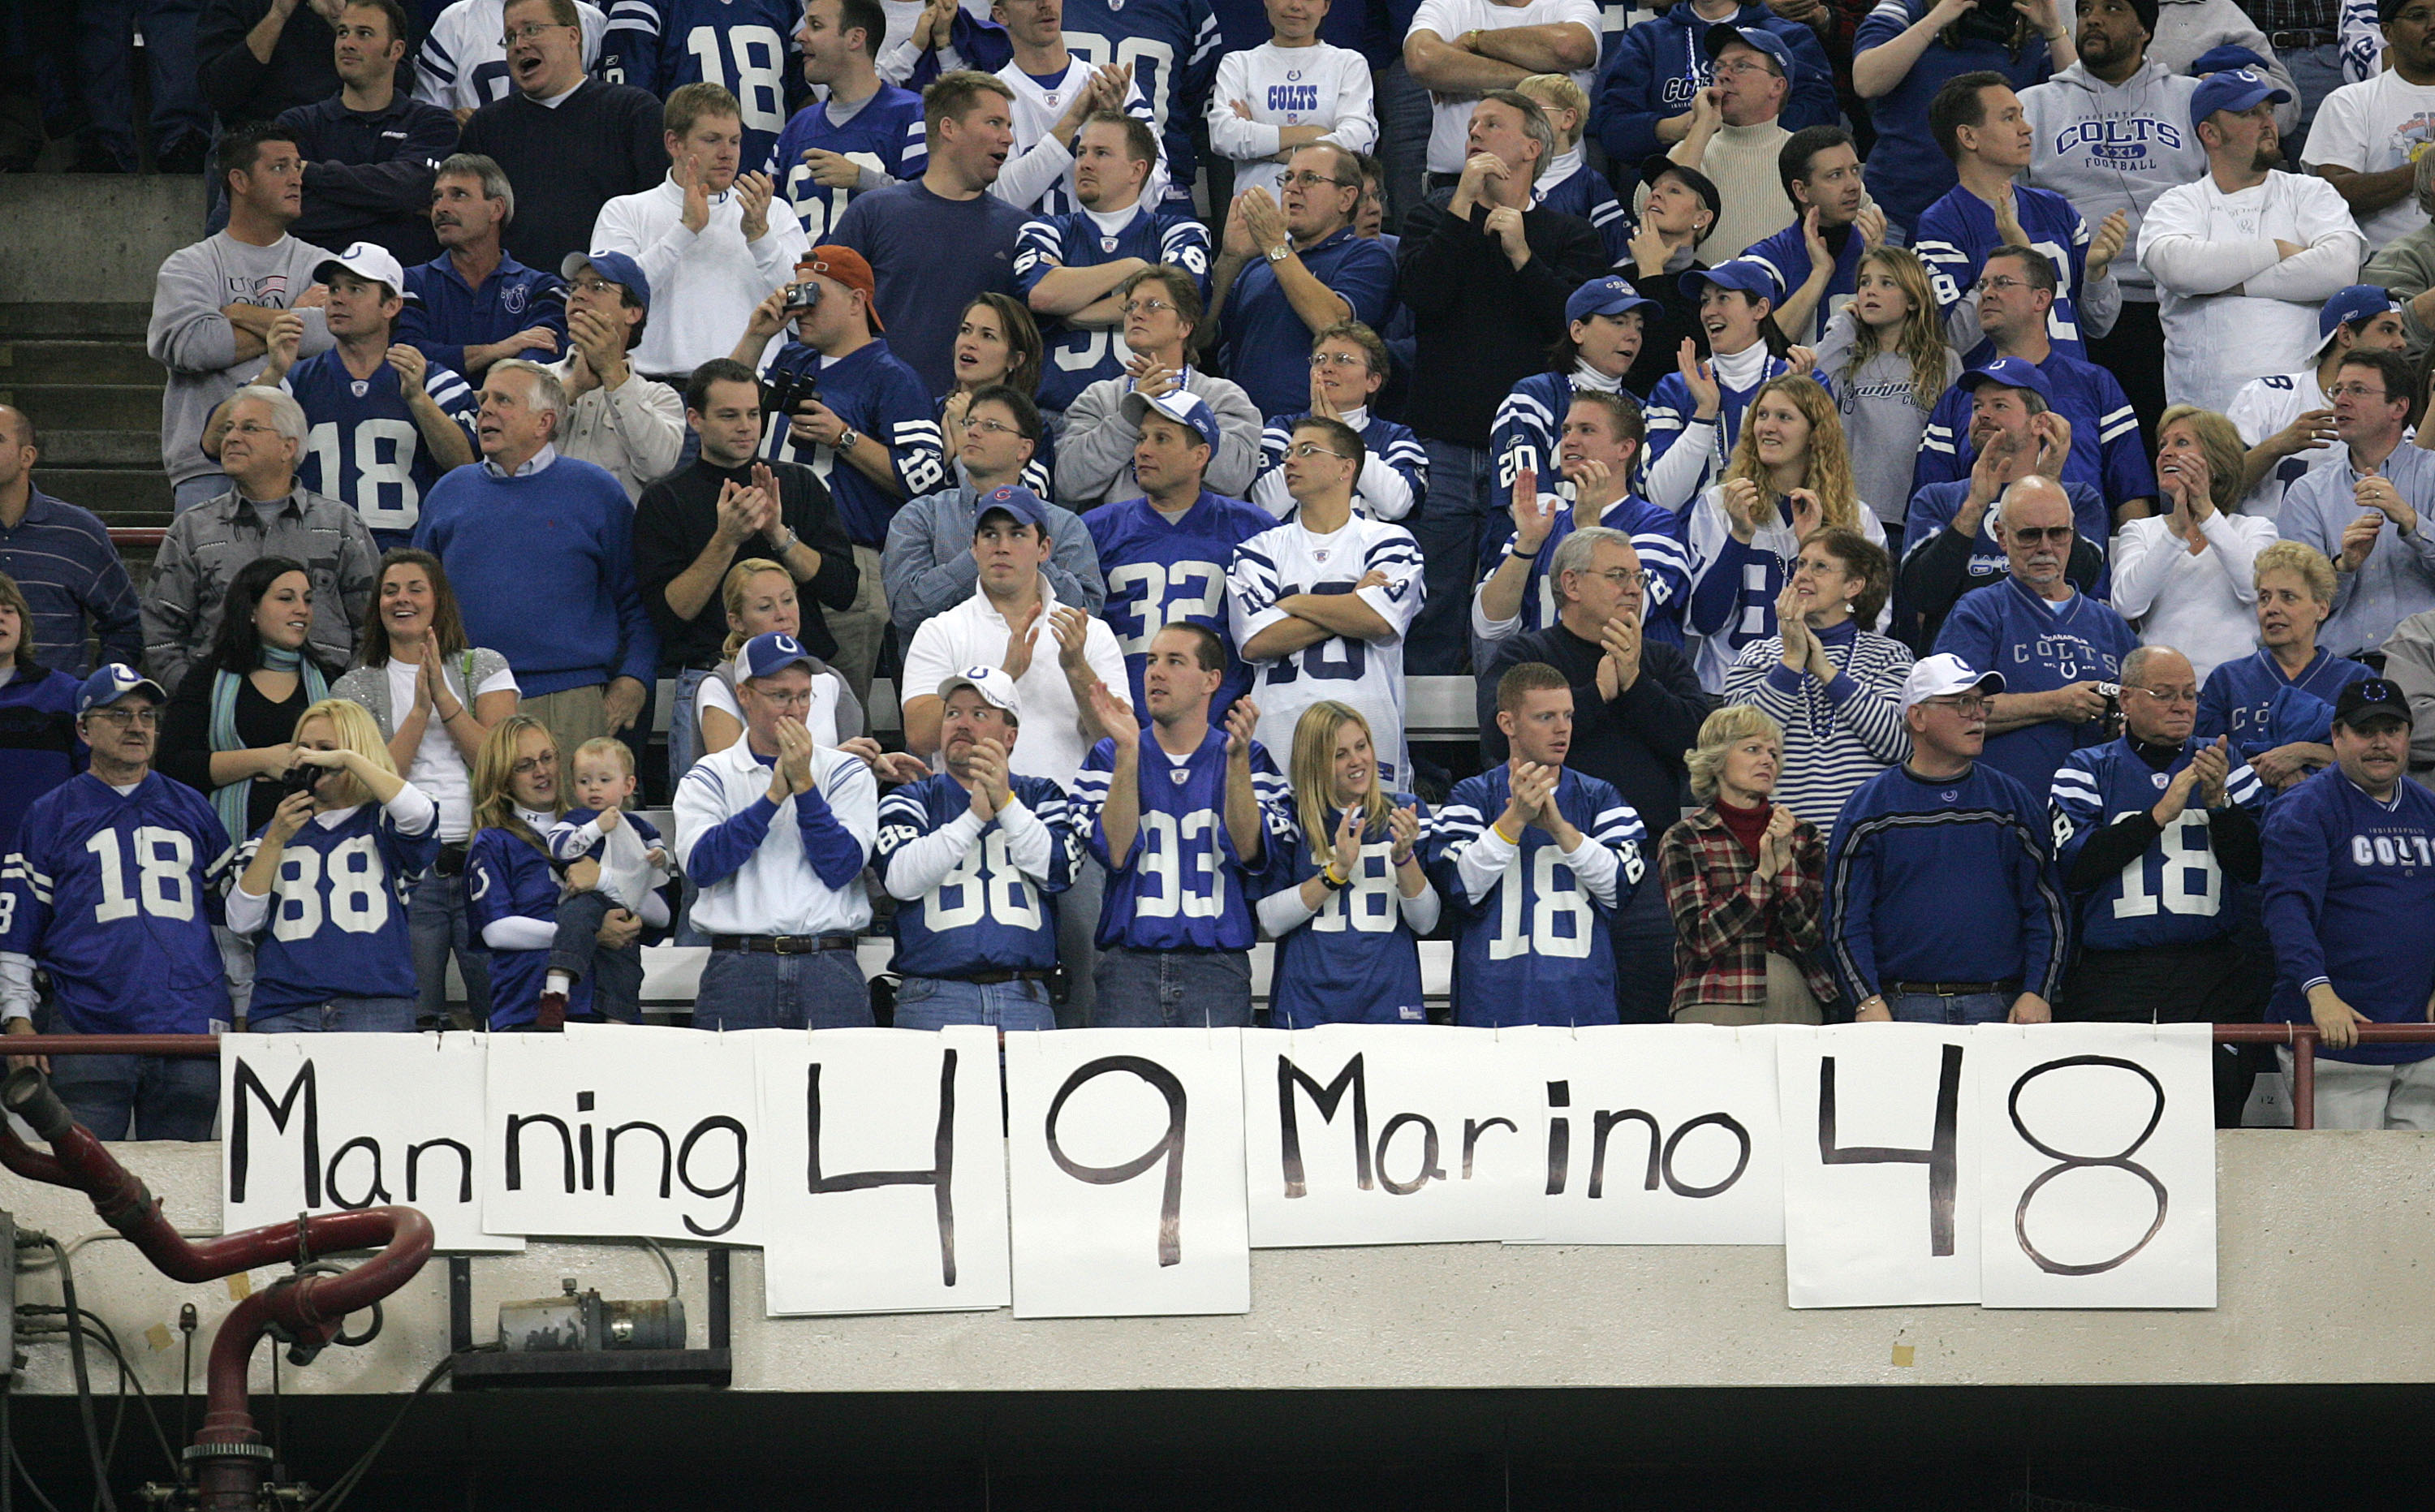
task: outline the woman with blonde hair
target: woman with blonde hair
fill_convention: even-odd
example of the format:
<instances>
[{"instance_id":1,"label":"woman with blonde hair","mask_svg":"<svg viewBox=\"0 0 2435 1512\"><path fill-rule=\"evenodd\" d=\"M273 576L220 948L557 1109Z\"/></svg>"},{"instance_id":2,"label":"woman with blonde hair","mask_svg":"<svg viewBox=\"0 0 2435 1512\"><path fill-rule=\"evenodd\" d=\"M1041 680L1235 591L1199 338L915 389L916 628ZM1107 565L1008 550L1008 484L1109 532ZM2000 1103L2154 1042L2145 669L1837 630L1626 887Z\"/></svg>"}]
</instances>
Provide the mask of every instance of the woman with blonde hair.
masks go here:
<instances>
[{"instance_id":1,"label":"woman with blonde hair","mask_svg":"<svg viewBox=\"0 0 2435 1512\"><path fill-rule=\"evenodd\" d=\"M752 558L737 561L723 578L721 594L730 632L722 647L723 661L698 685L695 713L700 756L724 750L742 736L744 725L734 691L734 658L753 636L773 631L800 634L801 619L797 583L786 567L769 558ZM841 674L808 657L814 671L811 706L803 716L806 728L818 745L837 747L863 734L864 711Z\"/></svg>"},{"instance_id":2,"label":"woman with blonde hair","mask_svg":"<svg viewBox=\"0 0 2435 1512\"><path fill-rule=\"evenodd\" d=\"M2246 655L2256 643L2254 565L2261 551L2278 539L2273 522L2238 513L2246 449L2234 423L2221 414L2181 404L2166 410L2158 423L2156 471L2164 514L2127 521L2113 539L2111 603L2136 628L2142 644L2169 646L2188 658L2202 685L2217 666Z\"/></svg>"},{"instance_id":3,"label":"woman with blonde hair","mask_svg":"<svg viewBox=\"0 0 2435 1512\"><path fill-rule=\"evenodd\" d=\"M1440 902L1415 852L1427 817L1419 799L1382 787L1370 729L1362 714L1344 703L1327 699L1306 707L1297 723L1291 757L1295 830L1287 855L1289 884L1259 901L1255 907L1262 931L1277 942L1271 1002L1276 1027L1296 1028L1333 1022L1425 1022L1416 942L1439 920Z\"/></svg>"},{"instance_id":4,"label":"woman with blonde hair","mask_svg":"<svg viewBox=\"0 0 2435 1512\"><path fill-rule=\"evenodd\" d=\"M1783 761L1783 733L1776 722L1757 709L1736 704L1710 713L1700 730L1697 747L1684 753L1692 794L1705 804L1669 828L1659 842L1659 872L1676 930L1673 1015L1676 1022L1722 1024L1820 1023L1836 989L1824 964L1822 914L1824 843L1817 827L1770 800Z\"/></svg>"},{"instance_id":5,"label":"woman with blonde hair","mask_svg":"<svg viewBox=\"0 0 2435 1512\"><path fill-rule=\"evenodd\" d=\"M1816 349L1816 368L1824 374L1841 418L1856 489L1872 506L1888 531L1900 532L1910 497L1913 472L1929 415L1961 372L1960 358L1947 342L1928 273L1917 254L1904 247L1878 247L1861 255L1853 299L1828 320Z\"/></svg>"},{"instance_id":6,"label":"woman with blonde hair","mask_svg":"<svg viewBox=\"0 0 2435 1512\"><path fill-rule=\"evenodd\" d=\"M1746 646L1777 634L1775 611L1802 541L1820 529L1853 530L1878 546L1885 542L1884 526L1856 495L1841 424L1831 397L1811 378L1787 374L1762 385L1753 395L1722 481L1703 492L1691 510L1687 527L1692 583L1686 620L1696 644L1695 662L1704 688L1720 692L1730 670Z\"/></svg>"},{"instance_id":7,"label":"woman with blonde hair","mask_svg":"<svg viewBox=\"0 0 2435 1512\"><path fill-rule=\"evenodd\" d=\"M561 1022L543 1021L541 1013L562 890L551 866L544 836L566 811L568 785L555 741L546 727L527 715L514 713L490 730L474 763L475 819L477 827L466 860L472 920L492 954L492 1004L487 1029L558 1029ZM611 910L595 936L602 949L619 951L638 938L643 920L630 911ZM574 983L563 998L562 1018L597 1022L588 976Z\"/></svg>"},{"instance_id":8,"label":"woman with blonde hair","mask_svg":"<svg viewBox=\"0 0 2435 1512\"><path fill-rule=\"evenodd\" d=\"M2194 735L2206 742L2228 736L2234 758L2246 762L2269 786L2284 789L2334 761L2326 737L2332 707L2344 686L2377 675L2364 664L2331 653L2316 641L2336 602L2340 578L2327 557L2304 541L2276 541L2256 553L2253 569L2257 651L2221 663L2202 679Z\"/></svg>"},{"instance_id":9,"label":"woman with blonde hair","mask_svg":"<svg viewBox=\"0 0 2435 1512\"><path fill-rule=\"evenodd\" d=\"M407 1032L416 1027L418 988L407 914L409 889L437 854L439 812L435 800L399 776L379 726L360 704L327 697L307 707L293 728L294 762L286 794L248 849L248 860L226 902L226 925L238 935L255 936L255 971L246 1026L252 1032Z\"/></svg>"}]
</instances>

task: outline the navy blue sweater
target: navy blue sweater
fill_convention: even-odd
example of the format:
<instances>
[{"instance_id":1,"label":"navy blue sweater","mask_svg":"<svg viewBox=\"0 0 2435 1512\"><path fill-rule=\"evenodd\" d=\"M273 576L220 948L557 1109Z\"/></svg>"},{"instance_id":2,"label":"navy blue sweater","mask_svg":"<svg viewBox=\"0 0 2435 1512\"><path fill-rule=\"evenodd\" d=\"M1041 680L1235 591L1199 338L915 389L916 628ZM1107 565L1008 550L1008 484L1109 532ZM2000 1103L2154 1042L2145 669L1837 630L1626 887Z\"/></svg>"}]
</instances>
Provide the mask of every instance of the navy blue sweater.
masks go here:
<instances>
[{"instance_id":1,"label":"navy blue sweater","mask_svg":"<svg viewBox=\"0 0 2435 1512\"><path fill-rule=\"evenodd\" d=\"M2306 988L2326 981L2345 1003L2376 1022L2424 1022L2435 980L2435 933L2426 926L2435 912L2435 794L2405 778L2390 801L2378 802L2332 765L2282 795L2269 811L2264 832L2263 915L2280 969L2267 1016L2276 1022L2309 1022ZM2318 1052L2334 1059L2376 1063L2409 1062L2435 1056L2435 1044L2408 1044Z\"/></svg>"}]
</instances>

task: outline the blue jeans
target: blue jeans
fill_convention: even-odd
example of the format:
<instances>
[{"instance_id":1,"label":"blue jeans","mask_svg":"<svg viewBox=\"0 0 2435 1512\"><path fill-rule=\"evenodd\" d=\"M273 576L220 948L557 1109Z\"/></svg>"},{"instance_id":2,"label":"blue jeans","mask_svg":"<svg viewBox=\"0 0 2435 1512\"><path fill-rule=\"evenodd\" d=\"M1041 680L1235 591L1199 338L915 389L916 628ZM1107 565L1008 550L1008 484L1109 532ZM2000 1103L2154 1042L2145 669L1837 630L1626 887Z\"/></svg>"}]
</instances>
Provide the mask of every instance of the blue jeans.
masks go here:
<instances>
[{"instance_id":1,"label":"blue jeans","mask_svg":"<svg viewBox=\"0 0 2435 1512\"><path fill-rule=\"evenodd\" d=\"M2324 96L2343 85L2339 47L2327 44L2314 47L2290 49L2278 55L2290 73L2297 89L2301 119L2297 129L2288 135L2286 149L2292 172L2304 171L2299 166L2306 140Z\"/></svg>"},{"instance_id":2,"label":"blue jeans","mask_svg":"<svg viewBox=\"0 0 2435 1512\"><path fill-rule=\"evenodd\" d=\"M1097 996L1090 1022L1094 1027L1249 1027L1252 1008L1251 969L1248 952L1147 951L1118 947L1101 953L1096 973Z\"/></svg>"},{"instance_id":3,"label":"blue jeans","mask_svg":"<svg viewBox=\"0 0 2435 1512\"><path fill-rule=\"evenodd\" d=\"M78 69L95 136L129 172L137 166L136 137L141 128L135 120L130 48L140 10L149 76L151 118L148 134L158 155L164 155L187 137L206 138L212 122L199 92L195 36L200 0L81 0L77 26Z\"/></svg>"},{"instance_id":4,"label":"blue jeans","mask_svg":"<svg viewBox=\"0 0 2435 1512\"><path fill-rule=\"evenodd\" d=\"M902 1029L936 1030L951 1025L987 1025L1009 1031L1045 1030L1058 1027L1045 982L1019 980L992 984L907 976L897 989L895 1027Z\"/></svg>"},{"instance_id":5,"label":"blue jeans","mask_svg":"<svg viewBox=\"0 0 2435 1512\"><path fill-rule=\"evenodd\" d=\"M1056 1027L1078 1028L1090 1024L1097 995L1097 965L1099 957L1095 936L1103 907L1106 870L1096 861L1086 857L1079 864L1070 888L1055 897L1059 960L1065 971L1066 998L1058 1007Z\"/></svg>"},{"instance_id":6,"label":"blue jeans","mask_svg":"<svg viewBox=\"0 0 2435 1512\"><path fill-rule=\"evenodd\" d=\"M2011 994L1988 993L1948 997L1927 994L1887 994L1886 999L1891 1014L1895 1022L1958 1025L2007 1022L2012 1001Z\"/></svg>"},{"instance_id":7,"label":"blue jeans","mask_svg":"<svg viewBox=\"0 0 2435 1512\"><path fill-rule=\"evenodd\" d=\"M692 1022L697 1028L712 1029L870 1027L873 1024L868 988L854 950L838 950L790 955L715 949L700 979Z\"/></svg>"},{"instance_id":8,"label":"blue jeans","mask_svg":"<svg viewBox=\"0 0 2435 1512\"><path fill-rule=\"evenodd\" d=\"M51 1085L78 1121L100 1140L118 1141L132 1137L145 1140L205 1141L211 1140L219 1102L219 1066L213 1057L186 1057L71 1055L52 1057Z\"/></svg>"},{"instance_id":9,"label":"blue jeans","mask_svg":"<svg viewBox=\"0 0 2435 1512\"><path fill-rule=\"evenodd\" d=\"M601 948L596 936L609 913L621 907L611 896L595 890L571 894L560 902L548 970L565 972L579 981L589 975L592 980L591 1010L594 1015L611 1022L632 1023L640 1022L639 1000L644 975L640 941L615 950Z\"/></svg>"},{"instance_id":10,"label":"blue jeans","mask_svg":"<svg viewBox=\"0 0 2435 1512\"><path fill-rule=\"evenodd\" d=\"M1653 872L1644 875L1633 900L1615 915L1610 929L1615 959L1618 1019L1623 1023L1670 1023L1671 997L1675 982L1674 926L1661 882Z\"/></svg>"},{"instance_id":11,"label":"blue jeans","mask_svg":"<svg viewBox=\"0 0 2435 1512\"><path fill-rule=\"evenodd\" d=\"M702 754L695 709L696 693L701 683L713 675L709 669L686 667L679 670L674 679L674 704L671 708L667 737L667 776L671 799L678 784Z\"/></svg>"},{"instance_id":12,"label":"blue jeans","mask_svg":"<svg viewBox=\"0 0 2435 1512\"><path fill-rule=\"evenodd\" d=\"M1428 92L1412 76L1400 59L1373 75L1373 93L1380 135L1377 151L1385 169L1386 215L1383 230L1390 234L1398 234L1406 215L1424 199L1424 172L1433 120L1432 103Z\"/></svg>"},{"instance_id":13,"label":"blue jeans","mask_svg":"<svg viewBox=\"0 0 2435 1512\"><path fill-rule=\"evenodd\" d=\"M448 1016L446 965L453 951L465 989L468 1017L477 1026L486 1021L491 1011L490 957L468 924L464 875L441 876L435 868L416 882L408 897L408 928L420 994L419 1012L423 1019L444 1022Z\"/></svg>"},{"instance_id":14,"label":"blue jeans","mask_svg":"<svg viewBox=\"0 0 2435 1512\"><path fill-rule=\"evenodd\" d=\"M1477 582L1480 537L1491 505L1494 461L1490 451L1427 438L1423 442L1429 463L1428 489L1418 509L1403 522L1414 536L1425 559L1425 603L1406 637L1406 676L1455 676L1463 673L1469 642L1469 605Z\"/></svg>"},{"instance_id":15,"label":"blue jeans","mask_svg":"<svg viewBox=\"0 0 2435 1512\"><path fill-rule=\"evenodd\" d=\"M268 1034L297 1033L413 1033L417 1027L417 1001L400 997L340 997L318 1005L281 1011L268 1019L249 1019L249 1032Z\"/></svg>"}]
</instances>

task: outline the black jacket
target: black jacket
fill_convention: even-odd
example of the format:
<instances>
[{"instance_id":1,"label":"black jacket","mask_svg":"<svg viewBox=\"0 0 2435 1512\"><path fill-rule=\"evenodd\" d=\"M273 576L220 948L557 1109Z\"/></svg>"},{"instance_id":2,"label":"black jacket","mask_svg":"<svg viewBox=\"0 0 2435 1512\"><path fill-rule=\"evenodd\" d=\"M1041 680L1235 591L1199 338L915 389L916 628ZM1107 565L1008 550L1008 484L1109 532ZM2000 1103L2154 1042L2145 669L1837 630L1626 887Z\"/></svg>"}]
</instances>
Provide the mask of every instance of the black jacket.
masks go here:
<instances>
[{"instance_id":1,"label":"black jacket","mask_svg":"<svg viewBox=\"0 0 2435 1512\"><path fill-rule=\"evenodd\" d=\"M1648 833L1643 852L1652 854L1656 839L1681 816L1685 797L1684 752L1696 746L1699 728L1717 703L1702 688L1688 658L1678 647L1651 641L1642 644L1640 677L1611 702L1599 696L1596 675L1604 651L1560 624L1500 642L1482 680L1492 683L1513 665L1535 662L1549 664L1566 677L1574 696L1575 722L1566 767L1609 782L1635 810ZM1493 721L1481 727L1483 759L1493 765L1508 759L1507 738Z\"/></svg>"},{"instance_id":2,"label":"black jacket","mask_svg":"<svg viewBox=\"0 0 2435 1512\"><path fill-rule=\"evenodd\" d=\"M245 42L248 34L270 11L272 0L206 0L195 26L195 52L199 88L224 127L275 120L283 112L336 95L341 85L335 67L335 30L310 4L299 3L285 24L268 62L256 60ZM410 74L400 64L400 90L410 91Z\"/></svg>"},{"instance_id":3,"label":"black jacket","mask_svg":"<svg viewBox=\"0 0 2435 1512\"><path fill-rule=\"evenodd\" d=\"M295 132L299 150L305 163L302 215L288 230L301 240L338 252L358 239L382 245L408 267L433 260L440 250L428 220L434 168L455 150L459 129L453 112L412 99L401 91L385 112L367 114L348 110L338 95L284 112L277 123Z\"/></svg>"},{"instance_id":4,"label":"black jacket","mask_svg":"<svg viewBox=\"0 0 2435 1512\"><path fill-rule=\"evenodd\" d=\"M609 199L651 189L665 178L670 166L663 143L663 104L641 89L589 79L554 110L527 100L519 91L479 109L464 126L458 150L490 155L508 175L516 191L516 213L502 237L508 253L526 266L555 274L569 252L587 250L597 214Z\"/></svg>"},{"instance_id":5,"label":"black jacket","mask_svg":"<svg viewBox=\"0 0 2435 1512\"><path fill-rule=\"evenodd\" d=\"M1921 656L1929 655L1943 623L1964 593L2003 580L2009 574L1975 575L1971 572L1975 548L1974 539L1947 526L1910 550L1902 560L1897 576L1892 627L1895 635ZM2075 537L2065 578L2080 592L2093 594L2107 567L2102 550L2084 537Z\"/></svg>"},{"instance_id":6,"label":"black jacket","mask_svg":"<svg viewBox=\"0 0 2435 1512\"><path fill-rule=\"evenodd\" d=\"M699 615L680 621L666 600L665 587L691 566L715 535L717 499L724 482L751 483L750 468L729 471L699 458L688 467L648 487L637 502L633 539L637 585L661 643L661 676L671 676L686 666L714 666L720 661L728 628L722 594L725 575L736 559L773 556L765 538L751 538L720 568L720 580ZM826 625L822 606L841 611L853 606L860 581L853 549L828 490L810 467L786 462L769 464L780 484L782 519L822 560L812 581L799 584L800 639L814 656L834 657L838 646Z\"/></svg>"}]
</instances>

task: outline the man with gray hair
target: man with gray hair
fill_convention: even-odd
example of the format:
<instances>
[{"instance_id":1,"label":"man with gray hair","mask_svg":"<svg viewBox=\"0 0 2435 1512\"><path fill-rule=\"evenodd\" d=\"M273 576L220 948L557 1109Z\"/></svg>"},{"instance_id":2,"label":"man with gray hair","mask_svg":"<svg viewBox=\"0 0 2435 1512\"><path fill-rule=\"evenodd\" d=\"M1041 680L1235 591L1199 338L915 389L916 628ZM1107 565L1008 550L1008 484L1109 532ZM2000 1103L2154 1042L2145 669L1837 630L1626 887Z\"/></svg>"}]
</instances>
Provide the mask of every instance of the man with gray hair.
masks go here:
<instances>
[{"instance_id":1,"label":"man with gray hair","mask_svg":"<svg viewBox=\"0 0 2435 1512\"><path fill-rule=\"evenodd\" d=\"M208 654L228 586L246 564L267 556L282 556L304 564L314 589L314 618L308 643L313 658L330 667L350 665L377 576L379 551L362 516L347 505L303 489L295 480L308 428L297 400L276 388L254 386L239 389L214 419L219 464L231 488L177 516L156 555L141 603L146 671L164 687L178 687L193 665Z\"/></svg>"},{"instance_id":2,"label":"man with gray hair","mask_svg":"<svg viewBox=\"0 0 2435 1512\"><path fill-rule=\"evenodd\" d=\"M2435 221L2429 221L2391 241L2371 257L2360 273L2361 283L2385 288L2402 306L2406 356L2414 364L2435 338ZM2435 153L2420 153L2413 165L2412 198L2422 212L2435 217Z\"/></svg>"},{"instance_id":3,"label":"man with gray hair","mask_svg":"<svg viewBox=\"0 0 2435 1512\"><path fill-rule=\"evenodd\" d=\"M516 211L513 187L498 163L486 155L459 152L441 161L433 178L429 214L441 256L406 270L407 301L397 326L398 338L422 350L429 360L475 381L494 362L512 355L544 362L561 355L567 343L563 289L556 273L527 266L505 253L502 238Z\"/></svg>"},{"instance_id":4,"label":"man with gray hair","mask_svg":"<svg viewBox=\"0 0 2435 1512\"><path fill-rule=\"evenodd\" d=\"M413 543L441 559L459 603L469 641L505 654L523 692L521 709L549 728L561 752L571 753L583 740L620 732L635 722L656 673L658 644L636 584L632 541L633 508L617 479L595 464L560 456L555 444L568 406L562 385L548 369L517 358L493 363L482 391L475 435L483 460L446 474L426 496Z\"/></svg>"}]
</instances>

